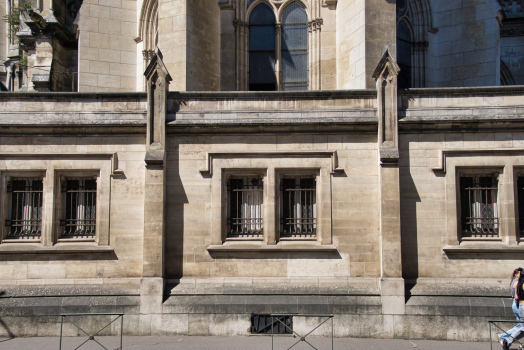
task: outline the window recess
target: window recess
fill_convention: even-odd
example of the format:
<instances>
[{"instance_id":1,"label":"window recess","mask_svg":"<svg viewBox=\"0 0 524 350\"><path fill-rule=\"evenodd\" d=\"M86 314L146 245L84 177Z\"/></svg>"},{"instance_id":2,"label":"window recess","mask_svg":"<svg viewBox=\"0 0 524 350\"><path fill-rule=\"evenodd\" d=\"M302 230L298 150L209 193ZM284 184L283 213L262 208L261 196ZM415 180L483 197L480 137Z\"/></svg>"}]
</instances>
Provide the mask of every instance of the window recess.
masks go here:
<instances>
[{"instance_id":1,"label":"window recess","mask_svg":"<svg viewBox=\"0 0 524 350\"><path fill-rule=\"evenodd\" d=\"M316 178L313 176L297 176L295 177L286 177L281 179L280 193L281 197L280 212L280 239L308 239L306 238L316 239L316 234L317 224L316 219L317 215L316 200Z\"/></svg>"},{"instance_id":2,"label":"window recess","mask_svg":"<svg viewBox=\"0 0 524 350\"><path fill-rule=\"evenodd\" d=\"M263 239L263 182L261 176L256 175L254 176L232 176L228 178L227 183L228 210L227 217L227 239L247 239L251 238L258 239Z\"/></svg>"},{"instance_id":3,"label":"window recess","mask_svg":"<svg viewBox=\"0 0 524 350\"><path fill-rule=\"evenodd\" d=\"M518 212L519 226L518 231L520 234L520 238L524 237L524 174L518 174L517 183L517 202Z\"/></svg>"},{"instance_id":4,"label":"window recess","mask_svg":"<svg viewBox=\"0 0 524 350\"><path fill-rule=\"evenodd\" d=\"M91 239L95 238L96 232L96 209L97 183L95 178L65 178L61 185L63 213L63 217L60 221L62 239L83 239L81 238Z\"/></svg>"},{"instance_id":5,"label":"window recess","mask_svg":"<svg viewBox=\"0 0 524 350\"><path fill-rule=\"evenodd\" d=\"M500 221L498 211L498 173L494 174L469 174L465 173L460 175L460 198L462 238L488 238L499 237Z\"/></svg>"},{"instance_id":6,"label":"window recess","mask_svg":"<svg viewBox=\"0 0 524 350\"><path fill-rule=\"evenodd\" d=\"M40 239L41 235L42 221L43 178L11 178L7 183L7 191L9 198L9 202L8 206L10 211L8 215L9 219L6 219L5 224L7 228L7 234L5 238L10 239Z\"/></svg>"}]
</instances>

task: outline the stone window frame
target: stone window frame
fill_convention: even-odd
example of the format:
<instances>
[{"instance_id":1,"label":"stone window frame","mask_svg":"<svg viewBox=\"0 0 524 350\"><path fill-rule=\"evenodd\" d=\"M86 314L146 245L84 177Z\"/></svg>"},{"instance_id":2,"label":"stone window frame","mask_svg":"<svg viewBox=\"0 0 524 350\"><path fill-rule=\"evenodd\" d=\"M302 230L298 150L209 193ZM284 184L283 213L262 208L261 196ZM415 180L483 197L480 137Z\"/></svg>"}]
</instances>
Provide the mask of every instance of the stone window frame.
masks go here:
<instances>
[{"instance_id":1,"label":"stone window frame","mask_svg":"<svg viewBox=\"0 0 524 350\"><path fill-rule=\"evenodd\" d=\"M0 203L0 213L2 213L2 220L0 220L0 244L11 243L40 243L42 240L45 215L45 190L46 172L42 169L36 169L32 170L0 170L1 191L0 196L1 196ZM44 185L42 203L42 224L40 238L28 239L12 239L6 238L8 229L5 224L6 220L10 219L10 196L7 190L7 183L12 178L42 178Z\"/></svg>"},{"instance_id":2,"label":"stone window frame","mask_svg":"<svg viewBox=\"0 0 524 350\"><path fill-rule=\"evenodd\" d=\"M315 177L316 186L321 183L320 174L320 169L277 169L275 178L276 196L276 205L275 205L277 225L276 234L279 241L318 241L318 234L315 234L315 238L299 237L286 237L284 238L280 237L281 233L281 226L280 222L281 218L281 211L283 198L282 197L282 192L280 188L282 179L290 177L303 176L308 176ZM319 218L321 217L319 214L322 210L318 204L316 204L316 215L317 227L316 231L319 231ZM319 192L316 188L316 203L320 203Z\"/></svg>"},{"instance_id":3,"label":"stone window frame","mask_svg":"<svg viewBox=\"0 0 524 350\"><path fill-rule=\"evenodd\" d=\"M512 254L524 251L524 247L520 246L520 236L518 232L518 221L516 177L518 172L524 172L524 149L458 149L453 150L440 150L440 164L432 170L438 175L443 173L445 180L446 226L441 242L445 253L450 254ZM499 172L498 191L498 206L500 222L499 238L487 238L465 239L461 238L460 229L460 213L458 209L460 194L459 177L461 171L476 172L480 173Z\"/></svg>"},{"instance_id":4,"label":"stone window frame","mask_svg":"<svg viewBox=\"0 0 524 350\"><path fill-rule=\"evenodd\" d=\"M109 202L109 198L101 193L99 186L102 181L100 175L100 169L92 169L94 170L68 171L60 170L55 173L56 182L54 194L55 200L55 212L54 223L53 242L61 243L68 242L100 242L100 236L102 236L102 241L108 234L108 228L102 227L99 225L103 225L104 219L109 220L105 218L100 219L100 210L106 209L105 208ZM96 233L94 238L63 238L63 226L59 223L64 219L65 207L65 195L62 191L64 181L70 178L95 178L97 183L96 202Z\"/></svg>"},{"instance_id":5,"label":"stone window frame","mask_svg":"<svg viewBox=\"0 0 524 350\"><path fill-rule=\"evenodd\" d=\"M459 167L456 168L457 176L456 180L457 194L457 202L456 206L457 214L457 239L460 241L484 241L489 240L498 241L502 241L501 234L501 225L500 214L501 212L499 204L500 196L500 191L498 190L499 184L499 179L504 169L496 168L463 168ZM461 198L460 187L460 182L463 175L477 176L482 175L488 175L497 176L497 196L496 200L497 218L499 221L498 237L463 237L462 216L461 208L462 202L467 199Z\"/></svg>"},{"instance_id":6,"label":"stone window frame","mask_svg":"<svg viewBox=\"0 0 524 350\"><path fill-rule=\"evenodd\" d=\"M303 244L304 251L308 250L308 245L327 246L332 245L332 213L331 180L332 174L342 171L336 164L336 152L272 152L250 153L207 153L207 167L200 171L204 177L211 177L211 245L208 250L219 249L227 244L229 249L235 249L235 244L239 244L238 248L244 250L257 250L264 246L277 246L281 251L285 243L294 243L278 240L279 222L279 210L278 195L279 187L277 181L278 176L312 173L318 174L317 179L317 235L316 240L295 240ZM227 202L227 175L235 175L251 173L263 174L264 188L264 235L262 241L247 240L233 241L226 239L227 213L225 206ZM295 166L289 167L294 162ZM249 246L250 241L254 246Z\"/></svg>"},{"instance_id":7,"label":"stone window frame","mask_svg":"<svg viewBox=\"0 0 524 350\"><path fill-rule=\"evenodd\" d=\"M227 241L262 241L264 237L247 237L241 238L229 237L227 230L228 212L228 208L229 204L227 186L228 179L232 176L258 176L262 179L263 193L263 210L262 217L263 235L265 238L266 234L267 226L265 221L269 214L268 211L268 205L266 204L267 194L267 169L249 169L243 170L223 169L223 182L224 180L223 203L224 203L221 222L225 224L223 236L222 238L224 242Z\"/></svg>"},{"instance_id":8,"label":"stone window frame","mask_svg":"<svg viewBox=\"0 0 524 350\"><path fill-rule=\"evenodd\" d=\"M263 3L269 6L273 11L276 23L275 22L276 45L275 49L276 59L275 71L277 78L277 87L276 91L281 91L282 84L281 79L281 69L279 59L281 52L281 36L282 17L284 9L293 2L296 2L303 6L308 19L308 83L308 90L321 90L321 84L320 73L321 69L320 58L319 54L321 37L320 32L324 21L320 18L313 18L312 13L312 8L313 4L306 0L255 0L250 4L246 1L245 10L241 12L241 17L235 19L234 24L236 31L236 40L237 44L236 51L237 60L235 69L237 73L236 88L239 91L249 91L249 20L251 13L259 4ZM228 8L227 5L222 8Z\"/></svg>"},{"instance_id":9,"label":"stone window frame","mask_svg":"<svg viewBox=\"0 0 524 350\"><path fill-rule=\"evenodd\" d=\"M15 254L22 253L33 254L49 251L49 253L66 254L70 253L71 249L82 249L78 252L91 253L106 253L113 250L109 247L110 215L110 201L111 177L124 174L121 170L117 168L118 161L117 154L112 152L103 153L49 153L43 154L24 152L6 152L0 154L0 179L2 187L0 194L0 211L3 215L2 221L6 219L7 199L5 180L6 176L33 176L37 174L43 178L42 229L40 240L32 240L28 243L38 243L33 245L23 244L26 248L18 249L22 240L0 241L0 254ZM60 176L97 176L97 225L95 239L83 240L61 240L58 235L60 223ZM3 239L5 233L5 227L3 224L0 232Z\"/></svg>"}]
</instances>

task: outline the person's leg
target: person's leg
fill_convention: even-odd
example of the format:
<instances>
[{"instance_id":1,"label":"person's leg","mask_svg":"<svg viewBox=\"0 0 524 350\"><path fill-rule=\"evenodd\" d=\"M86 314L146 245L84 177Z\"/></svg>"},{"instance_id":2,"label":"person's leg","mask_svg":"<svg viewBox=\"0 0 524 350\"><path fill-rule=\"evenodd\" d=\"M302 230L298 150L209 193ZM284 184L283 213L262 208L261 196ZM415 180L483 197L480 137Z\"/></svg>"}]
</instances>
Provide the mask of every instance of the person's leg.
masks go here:
<instances>
[{"instance_id":1,"label":"person's leg","mask_svg":"<svg viewBox=\"0 0 524 350\"><path fill-rule=\"evenodd\" d=\"M506 342L508 347L520 336L523 331L524 333L524 323L520 323L517 325L519 325L518 329L512 333L511 334L505 341ZM524 302L519 305L519 318L524 321Z\"/></svg>"},{"instance_id":2,"label":"person's leg","mask_svg":"<svg viewBox=\"0 0 524 350\"><path fill-rule=\"evenodd\" d=\"M511 329L503 333L498 335L501 340L505 340L513 333L519 328L519 324L517 324ZM515 316L517 321L520 321L519 311L519 307L517 305L515 301L513 301L512 306L512 310ZM520 334L520 337L518 338L522 338L524 335L524 334Z\"/></svg>"}]
</instances>

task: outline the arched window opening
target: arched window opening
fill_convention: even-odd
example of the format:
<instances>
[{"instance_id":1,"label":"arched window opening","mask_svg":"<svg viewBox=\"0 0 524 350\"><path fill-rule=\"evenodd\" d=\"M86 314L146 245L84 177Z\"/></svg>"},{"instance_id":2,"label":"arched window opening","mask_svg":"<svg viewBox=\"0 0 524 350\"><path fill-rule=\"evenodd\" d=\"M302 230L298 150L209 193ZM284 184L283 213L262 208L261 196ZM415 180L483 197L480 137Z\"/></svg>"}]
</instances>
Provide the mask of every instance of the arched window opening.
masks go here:
<instances>
[{"instance_id":1,"label":"arched window opening","mask_svg":"<svg viewBox=\"0 0 524 350\"><path fill-rule=\"evenodd\" d=\"M282 20L281 54L282 70L282 90L286 91L299 90L308 90L308 21L307 14L303 6L297 2L293 2L284 9Z\"/></svg>"},{"instance_id":2,"label":"arched window opening","mask_svg":"<svg viewBox=\"0 0 524 350\"><path fill-rule=\"evenodd\" d=\"M412 37L410 29L404 21L400 21L397 26L397 62L401 70L398 76L398 88L408 88L412 87Z\"/></svg>"},{"instance_id":3,"label":"arched window opening","mask_svg":"<svg viewBox=\"0 0 524 350\"><path fill-rule=\"evenodd\" d=\"M249 91L273 91L277 89L277 81L275 71L275 27L276 21L272 10L267 4L260 4L255 7L250 16L249 21Z\"/></svg>"}]
</instances>

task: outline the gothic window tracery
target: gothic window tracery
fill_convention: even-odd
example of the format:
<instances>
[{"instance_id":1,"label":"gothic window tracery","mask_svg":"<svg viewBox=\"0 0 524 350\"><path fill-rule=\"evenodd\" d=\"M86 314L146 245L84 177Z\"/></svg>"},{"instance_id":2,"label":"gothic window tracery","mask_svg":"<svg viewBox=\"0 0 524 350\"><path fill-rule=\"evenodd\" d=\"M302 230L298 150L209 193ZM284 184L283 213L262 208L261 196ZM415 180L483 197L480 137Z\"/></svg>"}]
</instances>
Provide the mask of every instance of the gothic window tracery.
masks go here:
<instances>
[{"instance_id":1,"label":"gothic window tracery","mask_svg":"<svg viewBox=\"0 0 524 350\"><path fill-rule=\"evenodd\" d=\"M426 59L429 43L429 33L435 33L437 29L433 28L431 9L429 0L397 0L397 60L401 69L398 80L399 88L411 88L426 87L427 83L426 78Z\"/></svg>"},{"instance_id":2,"label":"gothic window tracery","mask_svg":"<svg viewBox=\"0 0 524 350\"><path fill-rule=\"evenodd\" d=\"M320 89L320 31L323 20L319 17L320 13L321 0L239 0L234 4L235 16L234 24L236 39L236 90L248 90L313 90Z\"/></svg>"}]
</instances>

